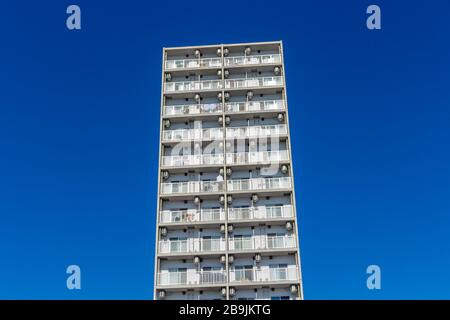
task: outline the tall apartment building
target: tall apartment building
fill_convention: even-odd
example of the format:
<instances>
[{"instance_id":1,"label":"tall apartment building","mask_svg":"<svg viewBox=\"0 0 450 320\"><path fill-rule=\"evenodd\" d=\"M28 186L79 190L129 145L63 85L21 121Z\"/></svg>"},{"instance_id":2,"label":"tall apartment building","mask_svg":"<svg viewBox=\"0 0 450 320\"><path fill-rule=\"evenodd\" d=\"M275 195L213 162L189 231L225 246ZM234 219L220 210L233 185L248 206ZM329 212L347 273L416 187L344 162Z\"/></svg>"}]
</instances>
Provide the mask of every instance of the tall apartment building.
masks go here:
<instances>
[{"instance_id":1,"label":"tall apartment building","mask_svg":"<svg viewBox=\"0 0 450 320\"><path fill-rule=\"evenodd\" d=\"M158 200L155 271L155 299L238 299L303 299L295 203L282 46L281 42L254 43L167 48L163 49L163 60Z\"/></svg>"}]
</instances>

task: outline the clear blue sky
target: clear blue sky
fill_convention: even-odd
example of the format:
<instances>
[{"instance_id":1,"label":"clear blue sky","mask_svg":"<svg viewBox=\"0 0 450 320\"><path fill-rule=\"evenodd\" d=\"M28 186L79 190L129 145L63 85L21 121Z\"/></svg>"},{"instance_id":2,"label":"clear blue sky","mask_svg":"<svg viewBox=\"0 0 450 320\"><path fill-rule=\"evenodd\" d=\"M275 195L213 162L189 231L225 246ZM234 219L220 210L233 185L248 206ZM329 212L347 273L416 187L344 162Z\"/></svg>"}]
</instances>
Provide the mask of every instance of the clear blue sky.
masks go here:
<instances>
[{"instance_id":1,"label":"clear blue sky","mask_svg":"<svg viewBox=\"0 0 450 320\"><path fill-rule=\"evenodd\" d=\"M52 298L60 299L125 298L150 299L152 295L159 125L161 49L166 46L282 40L284 44L299 220L305 296L310 299L450 298L450 5L448 1L294 1L286 2L236 1L216 2L84 1L10 1L1 5L0 14L0 298ZM365 28L366 7L374 2L382 8L382 31L370 31ZM382 291L367 291L365 269L371 263L382 267ZM75 263L82 268L82 291L67 291L65 268ZM73 3L80 5L82 12L82 31L66 30L66 7Z\"/></svg>"}]
</instances>

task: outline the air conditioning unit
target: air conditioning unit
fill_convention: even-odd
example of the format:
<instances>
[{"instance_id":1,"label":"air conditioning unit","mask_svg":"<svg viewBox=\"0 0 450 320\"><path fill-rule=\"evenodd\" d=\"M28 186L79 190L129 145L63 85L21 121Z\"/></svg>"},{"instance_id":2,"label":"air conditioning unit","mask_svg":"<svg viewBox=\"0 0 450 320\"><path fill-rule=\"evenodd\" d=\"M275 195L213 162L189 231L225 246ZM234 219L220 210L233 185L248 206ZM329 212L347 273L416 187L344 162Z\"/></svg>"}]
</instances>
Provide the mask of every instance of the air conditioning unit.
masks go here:
<instances>
[{"instance_id":1,"label":"air conditioning unit","mask_svg":"<svg viewBox=\"0 0 450 320\"><path fill-rule=\"evenodd\" d=\"M165 290L160 290L158 294L160 299L165 299L166 295L166 294Z\"/></svg>"},{"instance_id":2,"label":"air conditioning unit","mask_svg":"<svg viewBox=\"0 0 450 320\"><path fill-rule=\"evenodd\" d=\"M201 100L201 98L200 93L199 95L198 93L194 95L194 99L198 104Z\"/></svg>"},{"instance_id":3,"label":"air conditioning unit","mask_svg":"<svg viewBox=\"0 0 450 320\"><path fill-rule=\"evenodd\" d=\"M224 71L224 78L228 78L229 76L229 71L230 70L226 69Z\"/></svg>"},{"instance_id":4,"label":"air conditioning unit","mask_svg":"<svg viewBox=\"0 0 450 320\"><path fill-rule=\"evenodd\" d=\"M194 55L196 58L200 58L201 57L201 53L200 50L196 49L194 53Z\"/></svg>"},{"instance_id":5,"label":"air conditioning unit","mask_svg":"<svg viewBox=\"0 0 450 320\"><path fill-rule=\"evenodd\" d=\"M221 103L223 96L221 92L220 91L217 95L218 102L219 100Z\"/></svg>"},{"instance_id":6,"label":"air conditioning unit","mask_svg":"<svg viewBox=\"0 0 450 320\"><path fill-rule=\"evenodd\" d=\"M227 168L226 171L227 176L231 176L232 172L232 169L231 168Z\"/></svg>"},{"instance_id":7,"label":"air conditioning unit","mask_svg":"<svg viewBox=\"0 0 450 320\"><path fill-rule=\"evenodd\" d=\"M220 116L218 118L218 122L221 126L223 123L223 118L224 117Z\"/></svg>"},{"instance_id":8,"label":"air conditioning unit","mask_svg":"<svg viewBox=\"0 0 450 320\"><path fill-rule=\"evenodd\" d=\"M227 263L226 262L226 256L224 255L223 254L220 258L220 262L223 264Z\"/></svg>"},{"instance_id":9,"label":"air conditioning unit","mask_svg":"<svg viewBox=\"0 0 450 320\"><path fill-rule=\"evenodd\" d=\"M224 56L228 56L229 54L229 49L228 48L224 48L223 53Z\"/></svg>"},{"instance_id":10,"label":"air conditioning unit","mask_svg":"<svg viewBox=\"0 0 450 320\"><path fill-rule=\"evenodd\" d=\"M230 204L233 202L233 199L231 195L228 195L227 198L227 203Z\"/></svg>"},{"instance_id":11,"label":"air conditioning unit","mask_svg":"<svg viewBox=\"0 0 450 320\"><path fill-rule=\"evenodd\" d=\"M168 232L166 227L162 227L161 226L160 231L161 236L165 237L167 235L167 231Z\"/></svg>"},{"instance_id":12,"label":"air conditioning unit","mask_svg":"<svg viewBox=\"0 0 450 320\"><path fill-rule=\"evenodd\" d=\"M247 94L247 98L248 100L252 100L254 95L253 92L254 91L248 91Z\"/></svg>"},{"instance_id":13,"label":"air conditioning unit","mask_svg":"<svg viewBox=\"0 0 450 320\"><path fill-rule=\"evenodd\" d=\"M226 293L227 293L226 287L222 287L221 290L221 295L224 297L226 297Z\"/></svg>"},{"instance_id":14,"label":"air conditioning unit","mask_svg":"<svg viewBox=\"0 0 450 320\"><path fill-rule=\"evenodd\" d=\"M164 170L162 173L162 176L164 180L167 180L168 179L170 175L168 171Z\"/></svg>"},{"instance_id":15,"label":"air conditioning unit","mask_svg":"<svg viewBox=\"0 0 450 320\"><path fill-rule=\"evenodd\" d=\"M223 205L225 201L225 197L222 195L220 196L219 197L219 203Z\"/></svg>"},{"instance_id":16,"label":"air conditioning unit","mask_svg":"<svg viewBox=\"0 0 450 320\"><path fill-rule=\"evenodd\" d=\"M221 48L218 48L216 52L216 54L219 58L220 56L221 58L222 52Z\"/></svg>"},{"instance_id":17,"label":"air conditioning unit","mask_svg":"<svg viewBox=\"0 0 450 320\"><path fill-rule=\"evenodd\" d=\"M290 291L292 294L296 294L298 292L298 288L297 285L291 285L290 287Z\"/></svg>"},{"instance_id":18,"label":"air conditioning unit","mask_svg":"<svg viewBox=\"0 0 450 320\"><path fill-rule=\"evenodd\" d=\"M234 287L230 287L229 290L229 294L231 297L235 295L236 293L236 291Z\"/></svg>"},{"instance_id":19,"label":"air conditioning unit","mask_svg":"<svg viewBox=\"0 0 450 320\"><path fill-rule=\"evenodd\" d=\"M257 263L261 262L261 260L262 258L260 253L256 253L258 254L255 254L255 262Z\"/></svg>"},{"instance_id":20,"label":"air conditioning unit","mask_svg":"<svg viewBox=\"0 0 450 320\"><path fill-rule=\"evenodd\" d=\"M230 98L230 93L229 92L225 92L224 95L225 102L226 100L227 102Z\"/></svg>"},{"instance_id":21,"label":"air conditioning unit","mask_svg":"<svg viewBox=\"0 0 450 320\"><path fill-rule=\"evenodd\" d=\"M232 233L233 231L233 225L228 225L228 233Z\"/></svg>"},{"instance_id":22,"label":"air conditioning unit","mask_svg":"<svg viewBox=\"0 0 450 320\"><path fill-rule=\"evenodd\" d=\"M284 114L283 113L279 113L277 116L277 120L280 122L283 122L284 120Z\"/></svg>"},{"instance_id":23,"label":"air conditioning unit","mask_svg":"<svg viewBox=\"0 0 450 320\"><path fill-rule=\"evenodd\" d=\"M229 264L233 264L234 262L234 256L233 255L229 255L228 258L228 260Z\"/></svg>"},{"instance_id":24,"label":"air conditioning unit","mask_svg":"<svg viewBox=\"0 0 450 320\"><path fill-rule=\"evenodd\" d=\"M225 233L225 226L226 225L222 224L220 226L220 231L221 233Z\"/></svg>"},{"instance_id":25,"label":"air conditioning unit","mask_svg":"<svg viewBox=\"0 0 450 320\"><path fill-rule=\"evenodd\" d=\"M166 73L165 76L166 81L170 82L172 80L172 76L171 73Z\"/></svg>"},{"instance_id":26,"label":"air conditioning unit","mask_svg":"<svg viewBox=\"0 0 450 320\"><path fill-rule=\"evenodd\" d=\"M170 128L171 124L170 120L166 119L164 122L164 127L166 128Z\"/></svg>"},{"instance_id":27,"label":"air conditioning unit","mask_svg":"<svg viewBox=\"0 0 450 320\"><path fill-rule=\"evenodd\" d=\"M246 55L250 55L252 51L250 47L246 47L244 51L245 56Z\"/></svg>"},{"instance_id":28,"label":"air conditioning unit","mask_svg":"<svg viewBox=\"0 0 450 320\"><path fill-rule=\"evenodd\" d=\"M232 119L228 116L226 116L225 119L225 124L228 125L230 124L231 120Z\"/></svg>"},{"instance_id":29,"label":"air conditioning unit","mask_svg":"<svg viewBox=\"0 0 450 320\"><path fill-rule=\"evenodd\" d=\"M250 199L254 202L257 202L258 200L259 199L257 194L253 194L252 197L252 199Z\"/></svg>"},{"instance_id":30,"label":"air conditioning unit","mask_svg":"<svg viewBox=\"0 0 450 320\"><path fill-rule=\"evenodd\" d=\"M281 171L284 175L285 174L288 172L288 166L286 165L282 165L281 167Z\"/></svg>"},{"instance_id":31,"label":"air conditioning unit","mask_svg":"<svg viewBox=\"0 0 450 320\"><path fill-rule=\"evenodd\" d=\"M195 256L193 260L193 263L197 265L200 264L201 260L199 256Z\"/></svg>"}]
</instances>

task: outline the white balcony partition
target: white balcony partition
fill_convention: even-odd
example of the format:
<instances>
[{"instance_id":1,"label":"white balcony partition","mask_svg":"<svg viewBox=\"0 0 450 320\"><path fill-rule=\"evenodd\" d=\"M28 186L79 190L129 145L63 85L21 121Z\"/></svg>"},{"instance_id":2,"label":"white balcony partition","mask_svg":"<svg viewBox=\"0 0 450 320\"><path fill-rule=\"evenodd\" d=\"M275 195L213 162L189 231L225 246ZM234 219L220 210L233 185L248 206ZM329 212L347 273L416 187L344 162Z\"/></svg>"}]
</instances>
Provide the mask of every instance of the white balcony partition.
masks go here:
<instances>
[{"instance_id":1,"label":"white balcony partition","mask_svg":"<svg viewBox=\"0 0 450 320\"><path fill-rule=\"evenodd\" d=\"M264 87L279 86L283 86L283 78L280 76L275 76L271 77L260 77L250 78L230 79L226 79L223 86L227 89L251 88Z\"/></svg>"},{"instance_id":2,"label":"white balcony partition","mask_svg":"<svg viewBox=\"0 0 450 320\"><path fill-rule=\"evenodd\" d=\"M276 206L260 206L252 207L230 208L228 210L228 218L230 221L243 220L273 219L280 218L293 218L293 214L292 205L288 205Z\"/></svg>"},{"instance_id":3,"label":"white balcony partition","mask_svg":"<svg viewBox=\"0 0 450 320\"><path fill-rule=\"evenodd\" d=\"M243 179L227 180L227 191L265 190L288 189L292 187L292 182L290 177L278 177L274 178L259 178Z\"/></svg>"},{"instance_id":4,"label":"white balcony partition","mask_svg":"<svg viewBox=\"0 0 450 320\"><path fill-rule=\"evenodd\" d=\"M226 164L255 164L274 163L278 163L282 161L289 161L289 152L286 150L276 150L272 151L247 152L231 153L226 153Z\"/></svg>"},{"instance_id":5,"label":"white balcony partition","mask_svg":"<svg viewBox=\"0 0 450 320\"><path fill-rule=\"evenodd\" d=\"M178 141L201 140L214 140L223 138L223 128L207 128L205 129L184 129L168 130L164 130L162 138L163 141Z\"/></svg>"},{"instance_id":6,"label":"white balcony partition","mask_svg":"<svg viewBox=\"0 0 450 320\"><path fill-rule=\"evenodd\" d=\"M200 104L180 105L176 105L164 106L164 115L172 116L173 115L186 115L207 114L211 114L220 113L224 110L221 103L212 103L210 104Z\"/></svg>"},{"instance_id":7,"label":"white balcony partition","mask_svg":"<svg viewBox=\"0 0 450 320\"><path fill-rule=\"evenodd\" d=\"M232 127L226 128L226 138L228 139L260 137L267 137L267 138L276 136L285 135L287 134L287 126L284 124L280 124L276 125L252 126Z\"/></svg>"},{"instance_id":8,"label":"white balcony partition","mask_svg":"<svg viewBox=\"0 0 450 320\"><path fill-rule=\"evenodd\" d=\"M188 269L187 271L178 272L168 271L162 271L157 274L157 285L162 286L199 285L208 285L221 284L226 283L227 279L226 271L222 270L211 270L205 271L192 269Z\"/></svg>"},{"instance_id":9,"label":"white balcony partition","mask_svg":"<svg viewBox=\"0 0 450 320\"><path fill-rule=\"evenodd\" d=\"M285 235L283 236L257 236L237 238L233 237L229 239L229 250L232 251L263 250L280 249L290 249L296 247L295 237L292 235Z\"/></svg>"},{"instance_id":10,"label":"white balcony partition","mask_svg":"<svg viewBox=\"0 0 450 320\"><path fill-rule=\"evenodd\" d=\"M201 193L220 192L224 191L224 181L188 181L186 182L162 183L161 186L161 194L180 194Z\"/></svg>"},{"instance_id":11,"label":"white balcony partition","mask_svg":"<svg viewBox=\"0 0 450 320\"><path fill-rule=\"evenodd\" d=\"M211 90L217 90L222 88L223 86L222 80L206 80L202 81L190 81L172 82L168 82L164 83L164 92L181 92L188 91Z\"/></svg>"},{"instance_id":12,"label":"white balcony partition","mask_svg":"<svg viewBox=\"0 0 450 320\"><path fill-rule=\"evenodd\" d=\"M276 111L281 110L279 111L285 110L285 105L284 100L268 100L264 101L258 101L236 102L225 103L225 110L228 112L245 112L266 111Z\"/></svg>"},{"instance_id":13,"label":"white balcony partition","mask_svg":"<svg viewBox=\"0 0 450 320\"><path fill-rule=\"evenodd\" d=\"M162 166L165 167L187 166L200 165L214 165L218 164L219 165L224 163L224 154L199 154L197 155L185 155L163 156L162 159Z\"/></svg>"},{"instance_id":14,"label":"white balcony partition","mask_svg":"<svg viewBox=\"0 0 450 320\"><path fill-rule=\"evenodd\" d=\"M176 254L189 253L212 252L217 252L225 250L225 239L223 238L204 239L200 238L190 238L182 240L163 240L159 241L159 253L172 253Z\"/></svg>"},{"instance_id":15,"label":"white balcony partition","mask_svg":"<svg viewBox=\"0 0 450 320\"><path fill-rule=\"evenodd\" d=\"M160 223L188 223L199 222L222 221L225 219L225 213L223 208L218 209L199 209L177 210L164 210L160 212Z\"/></svg>"},{"instance_id":16,"label":"white balcony partition","mask_svg":"<svg viewBox=\"0 0 450 320\"><path fill-rule=\"evenodd\" d=\"M200 59L182 59L166 60L165 65L165 70L169 70L190 69L201 68L222 67L221 58L202 58Z\"/></svg>"},{"instance_id":17,"label":"white balcony partition","mask_svg":"<svg viewBox=\"0 0 450 320\"><path fill-rule=\"evenodd\" d=\"M230 282L235 283L255 283L277 281L299 281L298 270L296 266L289 266L284 268L276 267L270 267L266 267L247 269L234 269L230 270Z\"/></svg>"},{"instance_id":18,"label":"white balcony partition","mask_svg":"<svg viewBox=\"0 0 450 320\"><path fill-rule=\"evenodd\" d=\"M254 65L263 64L276 64L281 63L281 55L279 54L264 54L262 55L241 56L231 57L225 57L224 60L224 65L227 66Z\"/></svg>"}]
</instances>

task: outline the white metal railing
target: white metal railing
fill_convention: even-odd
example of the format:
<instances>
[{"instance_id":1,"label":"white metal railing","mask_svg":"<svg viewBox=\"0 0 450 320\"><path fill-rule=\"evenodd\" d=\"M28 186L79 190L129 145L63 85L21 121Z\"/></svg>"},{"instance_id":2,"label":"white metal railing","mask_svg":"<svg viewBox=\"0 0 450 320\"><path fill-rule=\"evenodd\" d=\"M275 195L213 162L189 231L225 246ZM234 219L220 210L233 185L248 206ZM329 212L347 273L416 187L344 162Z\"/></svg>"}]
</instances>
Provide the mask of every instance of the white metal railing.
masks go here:
<instances>
[{"instance_id":1,"label":"white metal railing","mask_svg":"<svg viewBox=\"0 0 450 320\"><path fill-rule=\"evenodd\" d=\"M224 164L224 154L199 154L197 155L185 155L163 156L162 159L162 166L165 167L183 166L202 165L207 165Z\"/></svg>"},{"instance_id":2,"label":"white metal railing","mask_svg":"<svg viewBox=\"0 0 450 320\"><path fill-rule=\"evenodd\" d=\"M225 57L224 60L224 65L226 66L245 65L268 64L272 64L281 63L281 55L279 54L263 54L261 55L243 56L229 57Z\"/></svg>"},{"instance_id":3,"label":"white metal railing","mask_svg":"<svg viewBox=\"0 0 450 320\"><path fill-rule=\"evenodd\" d=\"M164 130L163 132L162 141L172 141L195 140L208 140L223 139L223 128L207 128L205 129L186 129Z\"/></svg>"},{"instance_id":4,"label":"white metal railing","mask_svg":"<svg viewBox=\"0 0 450 320\"><path fill-rule=\"evenodd\" d=\"M233 237L229 239L229 250L232 251L261 250L284 249L296 248L296 243L294 235L285 235L283 236L256 236L235 238Z\"/></svg>"},{"instance_id":5,"label":"white metal railing","mask_svg":"<svg viewBox=\"0 0 450 320\"><path fill-rule=\"evenodd\" d=\"M226 156L226 164L248 164L271 163L276 163L289 160L289 154L288 150L275 150L273 151L261 151L249 152L227 153Z\"/></svg>"},{"instance_id":6,"label":"white metal railing","mask_svg":"<svg viewBox=\"0 0 450 320\"><path fill-rule=\"evenodd\" d=\"M279 76L275 76L271 77L260 77L250 78L230 79L226 79L224 83L224 87L228 89L249 88L258 87L279 86L283 85L283 77Z\"/></svg>"},{"instance_id":7,"label":"white metal railing","mask_svg":"<svg viewBox=\"0 0 450 320\"><path fill-rule=\"evenodd\" d=\"M227 191L236 191L257 190L262 190L285 189L289 189L292 185L290 177L276 177L272 178L255 178L245 179L227 180Z\"/></svg>"},{"instance_id":8,"label":"white metal railing","mask_svg":"<svg viewBox=\"0 0 450 320\"><path fill-rule=\"evenodd\" d=\"M287 134L287 126L284 124L279 124L277 125L251 126L234 127L226 128L226 133L227 139L241 138L260 137L267 137L278 136Z\"/></svg>"},{"instance_id":9,"label":"white metal railing","mask_svg":"<svg viewBox=\"0 0 450 320\"><path fill-rule=\"evenodd\" d=\"M239 283L246 282L259 282L282 281L299 281L298 270L296 266L289 266L284 268L276 267L266 267L247 269L236 269L230 270L230 282L235 282Z\"/></svg>"},{"instance_id":10,"label":"white metal railing","mask_svg":"<svg viewBox=\"0 0 450 320\"><path fill-rule=\"evenodd\" d=\"M161 240L159 243L159 253L187 253L208 252L212 252L221 251L225 250L225 239L223 238L206 239L200 238L190 238L182 240Z\"/></svg>"},{"instance_id":11,"label":"white metal railing","mask_svg":"<svg viewBox=\"0 0 450 320\"><path fill-rule=\"evenodd\" d=\"M186 271L177 272L169 271L162 271L157 274L157 285L162 286L187 285L204 285L221 284L227 282L227 276L225 270L210 270L206 271L200 270L200 271L193 269L189 269Z\"/></svg>"},{"instance_id":12,"label":"white metal railing","mask_svg":"<svg viewBox=\"0 0 450 320\"><path fill-rule=\"evenodd\" d=\"M183 223L198 222L219 221L223 221L225 218L225 213L223 208L218 209L199 209L177 210L164 210L160 212L160 223Z\"/></svg>"},{"instance_id":13,"label":"white metal railing","mask_svg":"<svg viewBox=\"0 0 450 320\"><path fill-rule=\"evenodd\" d=\"M216 67L221 67L221 58L201 58L199 59L182 59L166 60L165 65L165 69L167 70L186 69L201 68Z\"/></svg>"},{"instance_id":14,"label":"white metal railing","mask_svg":"<svg viewBox=\"0 0 450 320\"><path fill-rule=\"evenodd\" d=\"M187 91L210 90L215 90L223 88L222 80L205 80L203 81L192 81L172 82L168 82L164 83L164 92L178 92Z\"/></svg>"},{"instance_id":15,"label":"white metal railing","mask_svg":"<svg viewBox=\"0 0 450 320\"><path fill-rule=\"evenodd\" d=\"M212 103L210 104L204 104L182 105L178 105L164 106L164 115L185 115L204 114L208 114L219 113L223 111L222 103Z\"/></svg>"},{"instance_id":16,"label":"white metal railing","mask_svg":"<svg viewBox=\"0 0 450 320\"><path fill-rule=\"evenodd\" d=\"M285 105L284 100L267 100L265 101L258 101L236 102L225 103L225 108L227 112L237 112L258 111L285 110Z\"/></svg>"},{"instance_id":17,"label":"white metal railing","mask_svg":"<svg viewBox=\"0 0 450 320\"><path fill-rule=\"evenodd\" d=\"M228 220L250 220L265 219L288 218L293 218L293 214L292 205L288 204L289 205L275 206L260 206L252 207L230 208L228 210Z\"/></svg>"},{"instance_id":18,"label":"white metal railing","mask_svg":"<svg viewBox=\"0 0 450 320\"><path fill-rule=\"evenodd\" d=\"M163 183L161 185L161 194L175 194L194 193L198 193L219 192L224 191L224 181L189 181L185 182Z\"/></svg>"}]
</instances>

